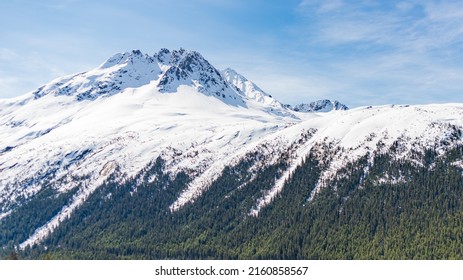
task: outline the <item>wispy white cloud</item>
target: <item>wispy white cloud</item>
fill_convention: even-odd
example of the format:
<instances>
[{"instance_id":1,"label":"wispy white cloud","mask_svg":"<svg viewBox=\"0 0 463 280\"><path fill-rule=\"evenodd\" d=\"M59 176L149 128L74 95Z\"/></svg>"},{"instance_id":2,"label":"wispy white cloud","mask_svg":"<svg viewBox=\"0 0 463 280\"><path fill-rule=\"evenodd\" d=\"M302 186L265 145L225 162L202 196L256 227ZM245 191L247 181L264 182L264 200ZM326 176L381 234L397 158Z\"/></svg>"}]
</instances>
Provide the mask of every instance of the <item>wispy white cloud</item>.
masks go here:
<instances>
[{"instance_id":1,"label":"wispy white cloud","mask_svg":"<svg viewBox=\"0 0 463 280\"><path fill-rule=\"evenodd\" d=\"M6 48L0 48L0 63L4 62L8 62L13 61L18 58L18 57L17 53L13 50Z\"/></svg>"},{"instance_id":2,"label":"wispy white cloud","mask_svg":"<svg viewBox=\"0 0 463 280\"><path fill-rule=\"evenodd\" d=\"M87 55L85 46L80 52L72 48L83 47L82 43L78 44L71 41L65 41L65 36L61 37L62 41L59 40L59 37L55 40L39 37L41 36L26 36L23 41L20 34L17 39L21 41L26 45L31 46L30 48L13 50L8 48L0 48L0 98L16 96L31 91L44 84L58 77L89 69L97 65L99 61L92 62L92 55ZM53 52L48 52L54 48L58 49Z\"/></svg>"},{"instance_id":3,"label":"wispy white cloud","mask_svg":"<svg viewBox=\"0 0 463 280\"><path fill-rule=\"evenodd\" d=\"M312 7L316 7L316 11L319 12L327 12L335 10L343 6L345 1L341 0L304 0L299 3L298 8L299 9L305 9L309 7L314 8Z\"/></svg>"},{"instance_id":4,"label":"wispy white cloud","mask_svg":"<svg viewBox=\"0 0 463 280\"><path fill-rule=\"evenodd\" d=\"M310 2L319 5L314 14L314 8L299 10L310 18L309 24L317 27L311 28L313 39L323 40L328 44L339 44L363 42L382 44L386 47L401 49L412 49L410 45L414 46L431 48L442 47L454 47L449 44L463 41L463 7L459 1L405 1L389 6L385 4L376 6L362 5L362 1L349 5L343 5L341 9L318 15L317 11L333 0L317 1L310 1L306 0L301 3Z\"/></svg>"},{"instance_id":5,"label":"wispy white cloud","mask_svg":"<svg viewBox=\"0 0 463 280\"><path fill-rule=\"evenodd\" d=\"M326 58L317 64L327 79L339 81L344 84L346 99L352 100L359 105L366 101L378 104L375 99L382 101L388 100L399 103L414 100L418 102L434 102L463 101L463 75L463 32L463 7L459 1L436 1L432 0L418 1L413 0L403 1L358 1L343 5L340 0L335 6L331 0L307 0L299 2L298 11L305 20L306 26L300 26L300 32L306 36L306 48L311 51L315 50ZM332 88L331 93L339 92L339 88Z\"/></svg>"}]
</instances>

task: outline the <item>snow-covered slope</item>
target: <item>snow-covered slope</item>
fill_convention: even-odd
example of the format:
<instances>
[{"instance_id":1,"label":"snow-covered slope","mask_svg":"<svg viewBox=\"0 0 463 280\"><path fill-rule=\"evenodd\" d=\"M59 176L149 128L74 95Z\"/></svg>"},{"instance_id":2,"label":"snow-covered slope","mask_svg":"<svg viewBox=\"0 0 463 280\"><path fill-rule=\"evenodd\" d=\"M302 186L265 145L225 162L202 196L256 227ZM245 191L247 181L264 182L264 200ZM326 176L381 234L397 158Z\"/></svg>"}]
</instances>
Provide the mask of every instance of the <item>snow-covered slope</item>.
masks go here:
<instances>
[{"instance_id":1,"label":"snow-covered slope","mask_svg":"<svg viewBox=\"0 0 463 280\"><path fill-rule=\"evenodd\" d=\"M87 100L93 100L102 96L110 96L119 92L127 88L136 88L158 79L162 72L155 58L143 54L138 50L133 50L135 51L116 54L95 69L86 72L59 78L41 87L33 93L35 100L47 95L59 96L61 95L74 96L77 101Z\"/></svg>"},{"instance_id":2,"label":"snow-covered slope","mask_svg":"<svg viewBox=\"0 0 463 280\"><path fill-rule=\"evenodd\" d=\"M281 107L281 103L279 102L270 95L266 93L255 84L236 72L236 71L230 68L226 68L226 69L222 71L222 75L225 77L226 81L233 85L237 90L240 94L254 100L267 105Z\"/></svg>"},{"instance_id":3,"label":"snow-covered slope","mask_svg":"<svg viewBox=\"0 0 463 280\"><path fill-rule=\"evenodd\" d=\"M232 88L234 88L239 95L246 99L252 100L264 105L269 113L278 115L282 116L286 116L295 117L288 109L284 107L282 103L281 103L270 95L266 93L255 84L251 81L247 79L243 76L239 74L234 70L230 68L227 68L221 72L222 75Z\"/></svg>"},{"instance_id":4,"label":"snow-covered slope","mask_svg":"<svg viewBox=\"0 0 463 280\"><path fill-rule=\"evenodd\" d=\"M249 174L255 174L264 167L280 161L285 161L286 169L275 175L275 180L249 210L249 214L257 216L262 208L269 204L284 187L285 182L309 153L317 155L326 166L313 193L307 195L309 202L341 168L363 156L387 152L389 147L401 143L396 156L405 158L430 146L445 151L448 147L462 142L463 104L451 104L420 106L384 106L331 111L327 113L293 113L242 76L229 69L221 73L198 53L184 50L172 51L164 49L152 56L136 51L115 55L94 70L54 80L36 91L14 99L0 100L0 220L10 215L22 203L32 198L43 188L52 188L60 192L77 190L71 200L64 205L59 213L43 225L28 239L23 241L21 247L38 242L58 225L112 174L126 174L117 179L123 181L129 176L134 176L160 156L165 162L165 171L172 176L184 171L191 179L169 210L176 211L205 193L227 166L233 166L249 154L255 155L259 159L249 166Z\"/></svg>"}]
</instances>

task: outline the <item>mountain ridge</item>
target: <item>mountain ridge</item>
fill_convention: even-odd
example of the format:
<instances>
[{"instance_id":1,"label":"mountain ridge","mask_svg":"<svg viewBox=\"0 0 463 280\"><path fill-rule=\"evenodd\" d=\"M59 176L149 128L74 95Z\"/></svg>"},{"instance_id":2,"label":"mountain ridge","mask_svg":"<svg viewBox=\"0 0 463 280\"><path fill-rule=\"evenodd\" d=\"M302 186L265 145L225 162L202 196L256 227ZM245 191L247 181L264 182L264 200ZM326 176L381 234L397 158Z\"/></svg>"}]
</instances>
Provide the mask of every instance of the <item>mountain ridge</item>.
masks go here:
<instances>
[{"instance_id":1,"label":"mountain ridge","mask_svg":"<svg viewBox=\"0 0 463 280\"><path fill-rule=\"evenodd\" d=\"M345 105L336 100L333 100L324 99L316 101L315 101L308 103L301 103L294 106L288 105L290 104L284 105L284 106L289 109L298 112L327 112L335 110L348 110L349 108Z\"/></svg>"}]
</instances>

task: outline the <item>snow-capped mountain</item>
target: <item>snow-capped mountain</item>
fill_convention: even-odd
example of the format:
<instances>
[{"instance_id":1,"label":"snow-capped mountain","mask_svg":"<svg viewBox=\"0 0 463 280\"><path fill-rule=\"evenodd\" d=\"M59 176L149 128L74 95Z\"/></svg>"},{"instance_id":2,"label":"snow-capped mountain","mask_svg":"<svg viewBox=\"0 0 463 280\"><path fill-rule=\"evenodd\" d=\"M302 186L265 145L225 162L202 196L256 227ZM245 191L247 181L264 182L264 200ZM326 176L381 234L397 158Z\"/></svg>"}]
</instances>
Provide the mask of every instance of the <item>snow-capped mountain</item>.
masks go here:
<instances>
[{"instance_id":1,"label":"snow-capped mountain","mask_svg":"<svg viewBox=\"0 0 463 280\"><path fill-rule=\"evenodd\" d=\"M240 94L261 103L272 106L278 107L282 107L281 103L275 99L270 95L266 93L255 84L236 72L236 71L230 68L227 68L221 72L224 78L225 76L226 81L235 87Z\"/></svg>"},{"instance_id":2,"label":"snow-capped mountain","mask_svg":"<svg viewBox=\"0 0 463 280\"><path fill-rule=\"evenodd\" d=\"M306 195L309 204L335 177L344 176L340 171L359 159L366 159L365 176L374 163L373 158L379 154L392 153L398 159L409 159L419 166L425 150L431 148L443 154L451 148L462 144L463 104L452 104L417 106L385 106L351 109L336 101L324 100L288 109L247 79L230 69L220 72L198 53L181 49L172 51L163 49L152 56L136 51L115 55L93 70L57 79L26 95L12 99L0 100L0 221L16 216L29 202L40 198L46 190L53 190L54 196L69 195L68 199L58 203L54 211L44 214L38 213L31 233L15 240L20 248L39 243L52 232L103 185L123 183L133 179L132 193L138 188L161 180L161 174L148 172L157 161L162 159L162 172L172 181L183 173L188 179L165 211L176 212L200 199L224 173L244 162L247 170L242 174L236 174L236 190L242 190L258 179L261 173L273 166L279 166L272 174L270 183L252 197L253 204L243 210L246 215L258 217L261 210L274 201L299 167L310 157L320 162L320 172L313 190ZM330 111L324 114L298 112L321 112Z\"/></svg>"},{"instance_id":3,"label":"snow-capped mountain","mask_svg":"<svg viewBox=\"0 0 463 280\"><path fill-rule=\"evenodd\" d=\"M94 70L62 78L57 79L33 92L35 99L48 95L66 95L75 96L76 101L93 100L99 97L107 97L129 88L135 88L152 83L156 85L160 93L167 93L176 92L179 86L189 86L206 95L214 95L221 98L234 105L243 106L244 102L222 77L218 70L214 67L197 52L182 49L171 51L163 49L152 56L145 54L138 50L114 55Z\"/></svg>"},{"instance_id":4,"label":"snow-capped mountain","mask_svg":"<svg viewBox=\"0 0 463 280\"><path fill-rule=\"evenodd\" d=\"M289 105L285 105L285 107L294 111L299 112L329 112L335 110L348 110L348 107L345 105L336 100L332 100L325 99L321 100L320 100L308 103L309 104L305 103L298 104L294 106Z\"/></svg>"}]
</instances>

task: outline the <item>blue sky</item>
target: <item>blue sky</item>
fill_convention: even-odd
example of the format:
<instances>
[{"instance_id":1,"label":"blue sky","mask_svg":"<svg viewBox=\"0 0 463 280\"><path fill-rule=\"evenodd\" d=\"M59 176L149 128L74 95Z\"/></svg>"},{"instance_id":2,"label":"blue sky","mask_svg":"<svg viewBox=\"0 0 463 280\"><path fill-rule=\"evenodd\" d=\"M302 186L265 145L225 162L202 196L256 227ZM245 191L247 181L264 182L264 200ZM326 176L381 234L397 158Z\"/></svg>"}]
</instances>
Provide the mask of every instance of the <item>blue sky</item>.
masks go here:
<instances>
[{"instance_id":1,"label":"blue sky","mask_svg":"<svg viewBox=\"0 0 463 280\"><path fill-rule=\"evenodd\" d=\"M414 104L463 102L463 3L459 0L389 0L384 1L366 0L288 0L284 1L268 0L207 0L145 1L141 0L115 1L65 0L15 0L0 2L0 98L11 97L26 93L57 77L94 68L115 53L138 49L151 55L164 47L171 49L184 48L198 51L217 68L232 67L284 103L306 102L322 98L337 99L351 107L387 104Z\"/></svg>"}]
</instances>

